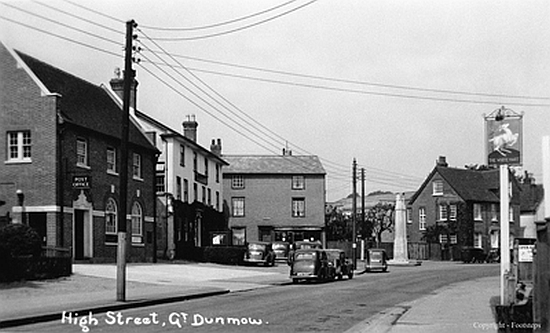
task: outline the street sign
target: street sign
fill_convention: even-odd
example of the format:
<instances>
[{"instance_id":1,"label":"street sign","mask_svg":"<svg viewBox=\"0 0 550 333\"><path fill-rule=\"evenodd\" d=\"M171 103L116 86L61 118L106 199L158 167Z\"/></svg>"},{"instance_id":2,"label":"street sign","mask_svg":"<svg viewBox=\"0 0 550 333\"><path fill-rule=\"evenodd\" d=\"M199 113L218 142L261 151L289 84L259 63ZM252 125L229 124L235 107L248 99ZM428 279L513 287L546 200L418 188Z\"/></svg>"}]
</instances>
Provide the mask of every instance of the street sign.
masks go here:
<instances>
[{"instance_id":1,"label":"street sign","mask_svg":"<svg viewBox=\"0 0 550 333\"><path fill-rule=\"evenodd\" d=\"M91 180L91 176L85 175L81 176L73 176L72 183L73 190L74 189L90 189Z\"/></svg>"}]
</instances>

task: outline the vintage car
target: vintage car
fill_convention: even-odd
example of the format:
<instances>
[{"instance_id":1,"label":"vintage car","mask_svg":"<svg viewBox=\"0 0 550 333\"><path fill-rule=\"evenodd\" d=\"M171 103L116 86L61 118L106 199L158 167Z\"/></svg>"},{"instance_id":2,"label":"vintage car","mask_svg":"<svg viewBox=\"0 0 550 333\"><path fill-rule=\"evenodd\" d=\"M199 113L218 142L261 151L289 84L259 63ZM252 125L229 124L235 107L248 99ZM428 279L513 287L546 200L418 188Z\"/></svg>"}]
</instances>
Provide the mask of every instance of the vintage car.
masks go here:
<instances>
[{"instance_id":1,"label":"vintage car","mask_svg":"<svg viewBox=\"0 0 550 333\"><path fill-rule=\"evenodd\" d=\"M319 249L301 249L294 252L290 272L290 277L294 283L295 283L301 280L322 281L333 280L335 271L329 267L329 262L326 251Z\"/></svg>"},{"instance_id":2,"label":"vintage car","mask_svg":"<svg viewBox=\"0 0 550 333\"><path fill-rule=\"evenodd\" d=\"M287 262L290 266L292 263L293 258L293 254L296 250L303 249L322 249L323 247L322 243L319 241L312 241L306 240L304 241L297 241L291 245Z\"/></svg>"},{"instance_id":3,"label":"vintage car","mask_svg":"<svg viewBox=\"0 0 550 333\"><path fill-rule=\"evenodd\" d=\"M365 270L368 272L379 271L386 272L388 268L387 262L388 258L386 253L384 249L368 249L366 254L365 263Z\"/></svg>"},{"instance_id":4,"label":"vintage car","mask_svg":"<svg viewBox=\"0 0 550 333\"><path fill-rule=\"evenodd\" d=\"M244 263L263 264L266 266L273 266L275 262L275 254L272 248L272 244L268 242L248 242L246 250L244 257Z\"/></svg>"},{"instance_id":5,"label":"vintage car","mask_svg":"<svg viewBox=\"0 0 550 333\"><path fill-rule=\"evenodd\" d=\"M340 249L324 249L328 257L330 269L334 271L333 275L338 279L342 279L344 275L351 279L353 278L353 265L351 261L347 259L346 255L344 251Z\"/></svg>"},{"instance_id":6,"label":"vintage car","mask_svg":"<svg viewBox=\"0 0 550 333\"><path fill-rule=\"evenodd\" d=\"M276 260L281 260L285 261L288 260L289 253L290 249L290 243L282 241L276 241L272 243L273 251L274 251L276 256Z\"/></svg>"}]
</instances>

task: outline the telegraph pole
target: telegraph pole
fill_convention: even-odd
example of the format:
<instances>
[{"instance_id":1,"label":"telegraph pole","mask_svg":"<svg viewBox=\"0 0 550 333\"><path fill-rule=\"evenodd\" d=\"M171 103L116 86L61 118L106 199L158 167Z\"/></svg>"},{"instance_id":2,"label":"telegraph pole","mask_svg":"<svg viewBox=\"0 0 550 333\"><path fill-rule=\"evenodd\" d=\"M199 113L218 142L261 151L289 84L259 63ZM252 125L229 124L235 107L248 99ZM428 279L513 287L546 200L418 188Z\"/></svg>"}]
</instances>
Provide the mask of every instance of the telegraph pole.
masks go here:
<instances>
[{"instance_id":1,"label":"telegraph pole","mask_svg":"<svg viewBox=\"0 0 550 333\"><path fill-rule=\"evenodd\" d=\"M365 222L365 169L361 167L361 199L362 197L361 204L361 219L362 227L364 228L366 223ZM364 249L365 241L363 238L361 244L360 260L364 260Z\"/></svg>"},{"instance_id":2,"label":"telegraph pole","mask_svg":"<svg viewBox=\"0 0 550 333\"><path fill-rule=\"evenodd\" d=\"M134 72L132 68L132 48L134 20L126 21L125 69L124 74L123 101L122 128L121 129L121 154L120 189L120 206L118 218L118 233L117 256L117 301L126 301L126 275L127 229L127 197L128 191L127 187L128 183L128 154L129 120L130 98L132 84L134 79Z\"/></svg>"},{"instance_id":3,"label":"telegraph pole","mask_svg":"<svg viewBox=\"0 0 550 333\"><path fill-rule=\"evenodd\" d=\"M353 195L352 204L352 256L353 268L356 269L356 246L357 248L356 239L356 225L357 217L356 219L357 204L357 200L356 196L357 192L356 185L356 181L357 163L355 158L353 159L352 176L353 190L352 197Z\"/></svg>"}]
</instances>

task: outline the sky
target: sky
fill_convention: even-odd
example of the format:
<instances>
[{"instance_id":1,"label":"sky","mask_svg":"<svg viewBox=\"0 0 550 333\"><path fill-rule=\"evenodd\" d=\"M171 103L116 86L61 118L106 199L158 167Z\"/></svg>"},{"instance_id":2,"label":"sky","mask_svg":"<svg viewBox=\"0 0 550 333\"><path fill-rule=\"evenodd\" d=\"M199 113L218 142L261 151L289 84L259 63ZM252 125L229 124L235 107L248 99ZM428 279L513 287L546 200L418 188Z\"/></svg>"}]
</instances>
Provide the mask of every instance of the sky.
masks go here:
<instances>
[{"instance_id":1,"label":"sky","mask_svg":"<svg viewBox=\"0 0 550 333\"><path fill-rule=\"evenodd\" d=\"M439 156L445 156L450 166L461 168L470 164L487 164L484 116L503 106L523 116L523 170L532 173L538 183L542 182L541 140L550 133L550 4L547 0L452 1L430 0L395 1L391 0L238 0L123 1L53 0L49 1L3 0L0 4L0 42L95 84L108 83L117 67L123 68L126 22L133 19L137 24L134 45L142 49L134 56L142 61L133 65L139 82L137 108L178 131L187 115L194 114L198 123L198 143L208 148L212 139L222 138L223 154L281 154L283 148L291 149L294 155L318 155L327 172L327 201L336 201L352 192L352 163L356 158L358 170L365 169L365 191L416 191L433 168Z\"/></svg>"}]
</instances>

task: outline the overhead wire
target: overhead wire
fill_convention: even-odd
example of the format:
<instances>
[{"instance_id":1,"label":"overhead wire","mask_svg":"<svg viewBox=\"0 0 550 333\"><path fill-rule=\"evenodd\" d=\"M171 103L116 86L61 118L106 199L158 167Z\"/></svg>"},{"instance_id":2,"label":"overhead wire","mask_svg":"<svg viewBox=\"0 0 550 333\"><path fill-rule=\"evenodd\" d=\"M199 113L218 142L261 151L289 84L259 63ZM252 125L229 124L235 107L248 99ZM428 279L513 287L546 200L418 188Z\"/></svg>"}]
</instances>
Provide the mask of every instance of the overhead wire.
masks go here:
<instances>
[{"instance_id":1,"label":"overhead wire","mask_svg":"<svg viewBox=\"0 0 550 333\"><path fill-rule=\"evenodd\" d=\"M11 8L42 19L50 22L64 27L81 33L89 35L102 40L105 41L118 45L124 45L121 43L102 36L83 30L69 25L43 16L29 11L24 9L20 8L8 3L0 2L0 4L4 5Z\"/></svg>"},{"instance_id":2,"label":"overhead wire","mask_svg":"<svg viewBox=\"0 0 550 333\"><path fill-rule=\"evenodd\" d=\"M172 54L174 57L229 67L233 67L243 69L296 77L343 83L351 84L372 86L386 88L409 90L415 91L441 93L472 96L494 97L520 99L550 100L550 97L501 94L484 93L480 92L470 92L453 90L417 87L401 85L378 83L359 80L355 80L330 77L285 71L238 64L189 56L178 54ZM194 69L198 71L200 69Z\"/></svg>"},{"instance_id":3,"label":"overhead wire","mask_svg":"<svg viewBox=\"0 0 550 333\"><path fill-rule=\"evenodd\" d=\"M202 30L221 26L241 21L257 16L264 14L269 12L283 7L299 0L291 0L284 3L267 9L262 11L247 15L242 17L221 22L207 25L203 26L189 27L159 27L144 25L139 25L144 28L153 30L170 31L185 31Z\"/></svg>"},{"instance_id":4,"label":"overhead wire","mask_svg":"<svg viewBox=\"0 0 550 333\"><path fill-rule=\"evenodd\" d=\"M102 28L118 34L124 35L124 33L119 30L102 25L95 21L87 19L69 12L63 10L52 6L40 1L32 0L32 2L50 9L64 14L83 21L88 23Z\"/></svg>"},{"instance_id":5,"label":"overhead wire","mask_svg":"<svg viewBox=\"0 0 550 333\"><path fill-rule=\"evenodd\" d=\"M44 30L19 22L7 18L2 16L0 16L0 18L4 19L11 22L24 26L49 35L69 41L74 43L94 49L102 52L117 56L118 57L123 57L119 54L118 54L84 43L56 34L48 32ZM93 34L83 31L79 29L75 29L78 31L96 37L98 37L94 34ZM31 13L27 13L31 15L32 15L48 20L48 19L43 17L39 15L35 15ZM342 177L340 177L345 179L349 177L347 175ZM269 149L268 148L264 146L263 148L269 151ZM339 165L340 164L334 163L331 164L335 165ZM201 106L195 105L199 108ZM150 70L148 72L151 74ZM142 66L142 68L146 68L144 67ZM335 177L333 178L337 178L339 177ZM393 185L395 184L391 184L389 185ZM223 121L220 122L224 123ZM66 1L69 2L71 1Z\"/></svg>"},{"instance_id":6,"label":"overhead wire","mask_svg":"<svg viewBox=\"0 0 550 333\"><path fill-rule=\"evenodd\" d=\"M154 37L154 40L161 41L187 41L204 39L221 36L248 29L265 23L276 19L289 14L300 9L305 7L319 0L311 0L311 1L287 11L269 18L247 25L240 27L216 33L213 33L200 36L190 37Z\"/></svg>"}]
</instances>

